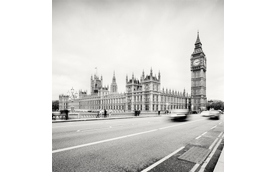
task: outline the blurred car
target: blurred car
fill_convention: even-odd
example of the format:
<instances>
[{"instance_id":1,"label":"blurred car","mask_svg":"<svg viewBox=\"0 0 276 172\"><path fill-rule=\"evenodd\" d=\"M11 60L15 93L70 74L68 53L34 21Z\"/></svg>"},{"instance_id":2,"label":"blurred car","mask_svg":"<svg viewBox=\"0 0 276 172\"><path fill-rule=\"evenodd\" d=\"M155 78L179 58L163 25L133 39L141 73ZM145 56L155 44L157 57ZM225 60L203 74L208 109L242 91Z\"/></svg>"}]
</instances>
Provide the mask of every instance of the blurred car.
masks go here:
<instances>
[{"instance_id":1,"label":"blurred car","mask_svg":"<svg viewBox=\"0 0 276 172\"><path fill-rule=\"evenodd\" d=\"M203 117L209 117L210 116L210 112L208 111L202 111L201 114Z\"/></svg>"},{"instance_id":2,"label":"blurred car","mask_svg":"<svg viewBox=\"0 0 276 172\"><path fill-rule=\"evenodd\" d=\"M212 110L211 112L210 110L209 117L212 119L219 119L220 117L220 112L216 110Z\"/></svg>"},{"instance_id":3,"label":"blurred car","mask_svg":"<svg viewBox=\"0 0 276 172\"><path fill-rule=\"evenodd\" d=\"M194 110L195 111L191 111L188 113L193 114L198 114L198 112Z\"/></svg>"},{"instance_id":4,"label":"blurred car","mask_svg":"<svg viewBox=\"0 0 276 172\"><path fill-rule=\"evenodd\" d=\"M184 120L188 118L189 114L189 110L187 109L174 109L173 111L172 109L170 116L168 117L172 120Z\"/></svg>"},{"instance_id":5,"label":"blurred car","mask_svg":"<svg viewBox=\"0 0 276 172\"><path fill-rule=\"evenodd\" d=\"M223 114L225 113L221 110L217 110L222 114Z\"/></svg>"},{"instance_id":6,"label":"blurred car","mask_svg":"<svg viewBox=\"0 0 276 172\"><path fill-rule=\"evenodd\" d=\"M165 110L165 114L169 114L171 112L169 110Z\"/></svg>"}]
</instances>

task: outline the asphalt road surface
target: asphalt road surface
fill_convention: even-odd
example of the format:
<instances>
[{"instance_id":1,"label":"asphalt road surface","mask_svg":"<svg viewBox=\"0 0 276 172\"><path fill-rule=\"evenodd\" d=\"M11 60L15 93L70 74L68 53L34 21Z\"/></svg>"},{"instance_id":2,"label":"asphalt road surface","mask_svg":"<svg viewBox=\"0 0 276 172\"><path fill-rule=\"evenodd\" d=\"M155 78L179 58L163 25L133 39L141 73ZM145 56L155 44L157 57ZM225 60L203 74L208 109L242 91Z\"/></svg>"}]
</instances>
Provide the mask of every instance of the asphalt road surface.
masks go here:
<instances>
[{"instance_id":1,"label":"asphalt road surface","mask_svg":"<svg viewBox=\"0 0 276 172\"><path fill-rule=\"evenodd\" d=\"M192 115L187 121L181 122L175 122L168 120L167 116L139 118L108 120L71 122L57 123L52 123L52 171L57 172L83 171L100 172L132 172L141 171L180 148L186 145L206 131L219 123L223 122L223 116L218 120L211 120L205 117L198 115Z\"/></svg>"}]
</instances>

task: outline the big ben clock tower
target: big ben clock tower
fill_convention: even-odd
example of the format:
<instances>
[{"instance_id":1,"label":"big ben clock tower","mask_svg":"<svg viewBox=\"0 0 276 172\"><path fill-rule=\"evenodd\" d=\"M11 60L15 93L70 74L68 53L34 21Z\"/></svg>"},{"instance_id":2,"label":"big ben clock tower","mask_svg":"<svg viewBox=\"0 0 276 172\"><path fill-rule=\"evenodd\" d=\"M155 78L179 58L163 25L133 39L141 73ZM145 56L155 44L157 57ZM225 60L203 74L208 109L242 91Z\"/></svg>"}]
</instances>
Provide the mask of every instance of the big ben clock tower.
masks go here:
<instances>
[{"instance_id":1,"label":"big ben clock tower","mask_svg":"<svg viewBox=\"0 0 276 172\"><path fill-rule=\"evenodd\" d=\"M207 102L206 93L206 63L207 65L206 57L202 49L202 44L200 41L199 37L199 33L198 32L193 54L191 56L191 98L192 110L206 109Z\"/></svg>"}]
</instances>

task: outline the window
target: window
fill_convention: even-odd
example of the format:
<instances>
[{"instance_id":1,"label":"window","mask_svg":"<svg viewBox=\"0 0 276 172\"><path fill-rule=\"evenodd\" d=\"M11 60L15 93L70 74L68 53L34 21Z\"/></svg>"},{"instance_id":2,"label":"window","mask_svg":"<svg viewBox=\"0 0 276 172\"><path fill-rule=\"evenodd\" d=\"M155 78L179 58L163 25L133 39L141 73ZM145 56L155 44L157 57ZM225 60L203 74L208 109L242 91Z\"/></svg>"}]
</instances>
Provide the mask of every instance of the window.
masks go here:
<instances>
[{"instance_id":1,"label":"window","mask_svg":"<svg viewBox=\"0 0 276 172\"><path fill-rule=\"evenodd\" d=\"M149 109L149 105L145 105L145 110L148 111Z\"/></svg>"}]
</instances>

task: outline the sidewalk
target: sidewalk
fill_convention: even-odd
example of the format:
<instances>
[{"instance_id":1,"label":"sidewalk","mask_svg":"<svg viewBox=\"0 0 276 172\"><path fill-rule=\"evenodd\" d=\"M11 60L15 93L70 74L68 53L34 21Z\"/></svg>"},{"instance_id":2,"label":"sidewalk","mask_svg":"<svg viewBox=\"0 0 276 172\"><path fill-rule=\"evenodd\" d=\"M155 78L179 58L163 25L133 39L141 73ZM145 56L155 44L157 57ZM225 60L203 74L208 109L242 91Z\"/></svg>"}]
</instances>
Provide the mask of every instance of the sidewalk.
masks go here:
<instances>
[{"instance_id":1,"label":"sidewalk","mask_svg":"<svg viewBox=\"0 0 276 172\"><path fill-rule=\"evenodd\" d=\"M217 162L216 166L214 170L214 172L224 172L224 147Z\"/></svg>"},{"instance_id":2,"label":"sidewalk","mask_svg":"<svg viewBox=\"0 0 276 172\"><path fill-rule=\"evenodd\" d=\"M171 114L159 114L161 115L155 114L143 114L139 116L129 115L115 115L110 117L102 118L104 117L98 118L88 118L72 119L67 119L69 120L62 119L52 120L52 123L70 122L85 121L89 121L104 120L121 119L136 118L140 118L153 117L157 117L168 116ZM191 116L198 116L201 114L194 114Z\"/></svg>"},{"instance_id":3,"label":"sidewalk","mask_svg":"<svg viewBox=\"0 0 276 172\"><path fill-rule=\"evenodd\" d=\"M154 114L156 115L150 114L152 115L146 115L136 116L132 115L131 117L131 115L121 116L114 116L103 118L104 117L98 118L88 118L74 119L70 119L66 120L62 119L52 120L52 123L70 122L85 121L90 121L105 120L120 119L136 118L142 118L151 117L155 117L168 116L166 115L160 115Z\"/></svg>"}]
</instances>

